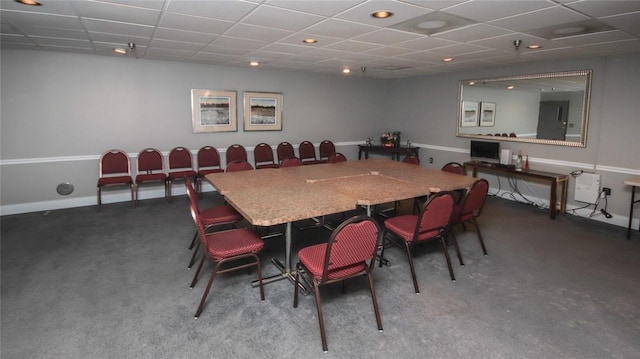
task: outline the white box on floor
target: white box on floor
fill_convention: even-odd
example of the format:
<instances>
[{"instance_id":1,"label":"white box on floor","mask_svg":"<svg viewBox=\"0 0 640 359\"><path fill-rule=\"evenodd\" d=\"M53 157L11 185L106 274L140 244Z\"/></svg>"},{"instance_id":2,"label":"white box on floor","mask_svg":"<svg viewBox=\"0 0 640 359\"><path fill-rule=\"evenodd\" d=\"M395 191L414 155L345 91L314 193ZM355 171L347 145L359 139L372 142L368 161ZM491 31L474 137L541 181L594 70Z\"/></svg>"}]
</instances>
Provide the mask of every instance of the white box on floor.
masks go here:
<instances>
[{"instance_id":1,"label":"white box on floor","mask_svg":"<svg viewBox=\"0 0 640 359\"><path fill-rule=\"evenodd\" d=\"M576 183L574 195L574 199L577 201L593 204L597 202L600 191L600 175L592 173L581 173L576 179Z\"/></svg>"}]
</instances>

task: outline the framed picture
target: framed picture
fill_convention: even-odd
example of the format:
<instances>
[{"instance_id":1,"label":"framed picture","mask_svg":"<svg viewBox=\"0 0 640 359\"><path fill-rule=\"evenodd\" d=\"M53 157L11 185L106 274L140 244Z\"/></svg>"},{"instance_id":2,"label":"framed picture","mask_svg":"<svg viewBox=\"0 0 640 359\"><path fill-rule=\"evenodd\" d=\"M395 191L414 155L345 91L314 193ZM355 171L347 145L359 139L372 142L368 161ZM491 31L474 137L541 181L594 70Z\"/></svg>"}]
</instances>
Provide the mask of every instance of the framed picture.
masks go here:
<instances>
[{"instance_id":1,"label":"framed picture","mask_svg":"<svg viewBox=\"0 0 640 359\"><path fill-rule=\"evenodd\" d=\"M481 102L480 119L480 126L495 126L495 118L496 104L489 102Z\"/></svg>"},{"instance_id":2,"label":"framed picture","mask_svg":"<svg viewBox=\"0 0 640 359\"><path fill-rule=\"evenodd\" d=\"M478 113L479 103L475 101L468 101L466 100L462 102L461 127L469 127L478 126Z\"/></svg>"},{"instance_id":3,"label":"framed picture","mask_svg":"<svg viewBox=\"0 0 640 359\"><path fill-rule=\"evenodd\" d=\"M226 132L237 131L237 97L235 91L221 91L202 89L191 89L192 113L192 124L194 133Z\"/></svg>"},{"instance_id":4,"label":"framed picture","mask_svg":"<svg viewBox=\"0 0 640 359\"><path fill-rule=\"evenodd\" d=\"M244 131L278 131L282 130L282 117L283 95L280 93L272 93L244 92Z\"/></svg>"}]
</instances>

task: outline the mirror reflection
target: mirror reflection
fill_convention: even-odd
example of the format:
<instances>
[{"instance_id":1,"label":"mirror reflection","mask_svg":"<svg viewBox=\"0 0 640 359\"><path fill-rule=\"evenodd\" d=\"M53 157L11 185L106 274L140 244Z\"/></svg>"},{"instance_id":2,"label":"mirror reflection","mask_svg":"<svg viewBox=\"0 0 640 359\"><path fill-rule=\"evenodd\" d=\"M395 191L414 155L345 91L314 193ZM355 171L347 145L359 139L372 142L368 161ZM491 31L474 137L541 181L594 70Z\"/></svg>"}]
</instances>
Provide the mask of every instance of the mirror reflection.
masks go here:
<instances>
[{"instance_id":1,"label":"mirror reflection","mask_svg":"<svg viewBox=\"0 0 640 359\"><path fill-rule=\"evenodd\" d=\"M560 72L460 81L460 102L456 136L463 137L478 138L548 144L581 147L585 147L586 143L592 70L581 70L577 71Z\"/></svg>"}]
</instances>

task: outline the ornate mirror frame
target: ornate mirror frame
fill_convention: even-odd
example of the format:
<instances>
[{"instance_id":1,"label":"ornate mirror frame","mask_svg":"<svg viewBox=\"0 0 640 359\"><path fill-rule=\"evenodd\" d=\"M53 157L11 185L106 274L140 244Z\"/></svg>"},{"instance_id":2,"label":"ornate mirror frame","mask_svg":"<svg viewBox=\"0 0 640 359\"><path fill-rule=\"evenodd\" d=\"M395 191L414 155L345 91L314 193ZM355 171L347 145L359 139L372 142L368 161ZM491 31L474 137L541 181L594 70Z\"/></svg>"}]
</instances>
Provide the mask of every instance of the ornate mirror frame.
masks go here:
<instances>
[{"instance_id":1,"label":"ornate mirror frame","mask_svg":"<svg viewBox=\"0 0 640 359\"><path fill-rule=\"evenodd\" d=\"M592 70L578 70L572 71L533 74L468 80L460 80L456 130L456 136L477 139L521 142L576 147L586 147L590 105ZM546 131L538 122L541 101L562 102L567 103L565 108L553 109L555 118L549 121L564 131L563 138L541 138L539 132ZM511 135L516 137L505 137ZM560 116L564 112L564 117Z\"/></svg>"}]
</instances>

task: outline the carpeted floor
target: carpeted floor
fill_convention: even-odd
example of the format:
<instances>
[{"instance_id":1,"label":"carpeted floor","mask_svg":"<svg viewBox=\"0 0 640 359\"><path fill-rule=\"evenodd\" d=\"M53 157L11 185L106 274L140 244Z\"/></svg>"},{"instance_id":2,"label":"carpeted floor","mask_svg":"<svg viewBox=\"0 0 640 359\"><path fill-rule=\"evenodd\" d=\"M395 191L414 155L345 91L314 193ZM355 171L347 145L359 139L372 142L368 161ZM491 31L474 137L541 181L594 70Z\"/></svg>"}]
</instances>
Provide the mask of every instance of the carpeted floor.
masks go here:
<instances>
[{"instance_id":1,"label":"carpeted floor","mask_svg":"<svg viewBox=\"0 0 640 359\"><path fill-rule=\"evenodd\" d=\"M177 197L171 204L163 200L141 201L136 209L125 203L104 205L101 212L91 207L1 217L1 358L24 358L636 358L640 357L640 235L636 232L630 241L625 239L626 229L567 215L552 221L544 210L490 197L480 221L489 255L483 256L474 230L456 230L466 266L459 266L453 248L449 248L458 281L451 282L439 243L428 244L419 250L415 259L421 295L414 294L406 256L402 248L390 248L385 253L391 265L373 270L384 330L378 332L365 280L351 281L344 296L339 286L324 288L322 297L330 352L322 353L314 296L303 296L297 309L292 308L293 286L285 280L266 285L266 301L260 301L258 289L249 285L255 275L241 271L217 277L203 315L197 321L193 317L211 267L206 267L200 282L193 290L188 288L193 272L186 268L191 253L187 248L194 232L185 197ZM284 256L284 239L271 238L262 256L265 275L277 273L268 258ZM295 250L327 238L328 230L317 229L295 232ZM221 202L219 197L208 192L200 205L206 206Z\"/></svg>"}]
</instances>

